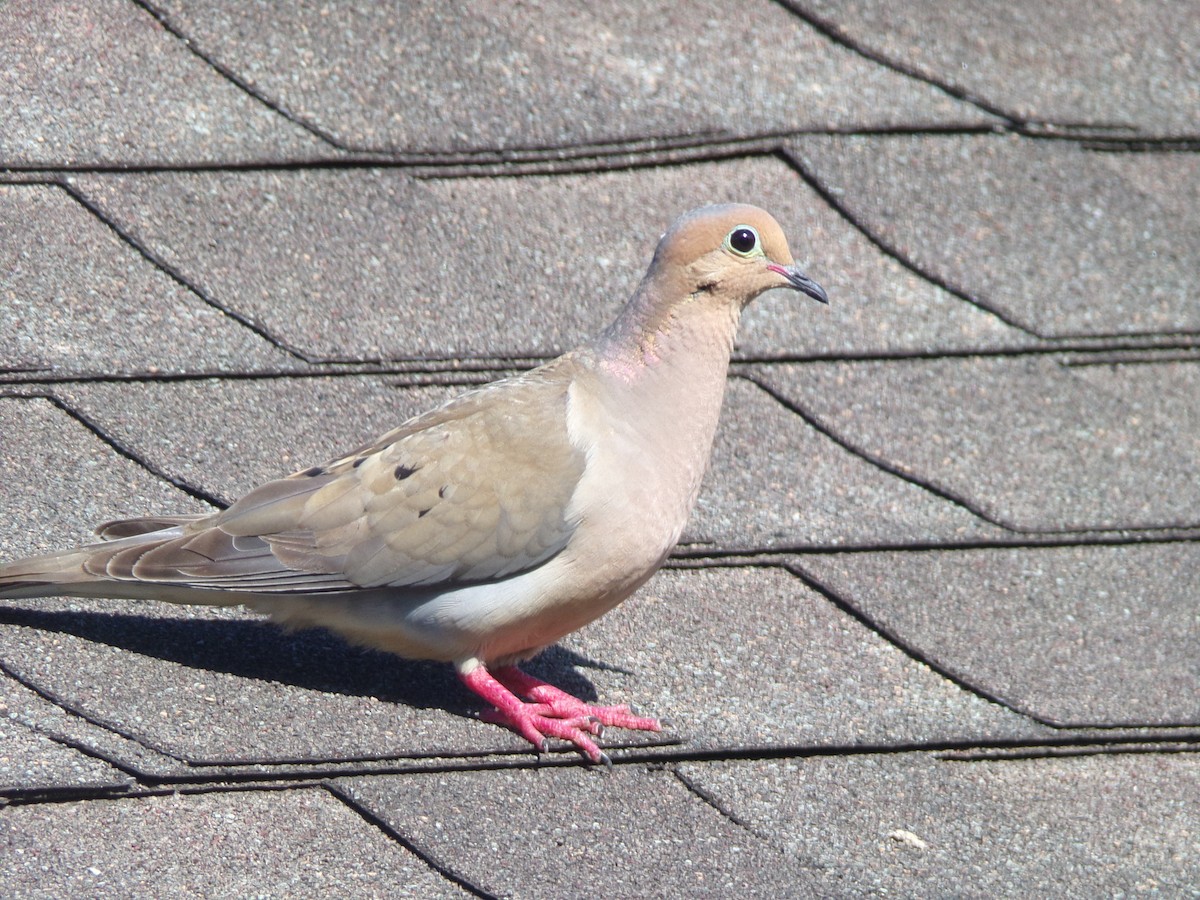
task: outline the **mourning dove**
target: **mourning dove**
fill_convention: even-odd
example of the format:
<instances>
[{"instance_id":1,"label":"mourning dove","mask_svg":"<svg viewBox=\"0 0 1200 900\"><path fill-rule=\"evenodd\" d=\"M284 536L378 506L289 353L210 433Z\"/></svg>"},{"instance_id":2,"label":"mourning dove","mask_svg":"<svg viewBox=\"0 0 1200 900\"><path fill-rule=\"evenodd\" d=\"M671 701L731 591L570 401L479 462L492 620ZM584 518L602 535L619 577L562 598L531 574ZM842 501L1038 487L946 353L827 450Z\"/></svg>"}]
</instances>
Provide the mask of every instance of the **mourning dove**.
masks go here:
<instances>
[{"instance_id":1,"label":"mourning dove","mask_svg":"<svg viewBox=\"0 0 1200 900\"><path fill-rule=\"evenodd\" d=\"M706 470L721 405L730 353L742 309L765 290L790 287L826 303L825 291L795 266L779 224L765 211L745 204L704 207L682 216L662 237L642 283L616 319L591 342L531 371L472 390L340 458L266 483L217 514L120 520L100 526L96 544L0 566L0 598L58 595L158 599L177 603L249 606L288 626L324 626L356 642L411 658L452 661L465 685L493 707L484 718L510 727L544 751L547 737L566 739L593 761L607 760L593 740L605 725L657 732L659 723L622 707L592 706L522 672L516 664L608 611L629 596L658 569L680 536Z\"/></svg>"}]
</instances>

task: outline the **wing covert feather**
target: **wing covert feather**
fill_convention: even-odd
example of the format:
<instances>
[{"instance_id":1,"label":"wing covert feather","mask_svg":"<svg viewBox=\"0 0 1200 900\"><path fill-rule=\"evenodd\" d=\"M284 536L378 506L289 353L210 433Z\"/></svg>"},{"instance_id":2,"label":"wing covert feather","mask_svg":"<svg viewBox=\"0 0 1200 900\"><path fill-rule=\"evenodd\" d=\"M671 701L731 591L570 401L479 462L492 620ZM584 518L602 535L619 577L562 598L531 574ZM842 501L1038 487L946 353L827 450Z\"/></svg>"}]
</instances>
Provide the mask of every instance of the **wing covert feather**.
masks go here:
<instances>
[{"instance_id":1,"label":"wing covert feather","mask_svg":"<svg viewBox=\"0 0 1200 900\"><path fill-rule=\"evenodd\" d=\"M271 554L256 555L257 563L212 560L211 577L231 576L228 587L259 578L278 579L289 569L299 574L338 576L354 587L405 586L500 578L540 564L564 548L576 526L566 512L587 460L583 451L571 444L567 428L567 377L547 377L544 369L464 394L443 407L417 417L351 455L263 485L205 523L234 538L261 537ZM202 564L187 566L199 577ZM187 561L196 561L195 550L188 550Z\"/></svg>"}]
</instances>

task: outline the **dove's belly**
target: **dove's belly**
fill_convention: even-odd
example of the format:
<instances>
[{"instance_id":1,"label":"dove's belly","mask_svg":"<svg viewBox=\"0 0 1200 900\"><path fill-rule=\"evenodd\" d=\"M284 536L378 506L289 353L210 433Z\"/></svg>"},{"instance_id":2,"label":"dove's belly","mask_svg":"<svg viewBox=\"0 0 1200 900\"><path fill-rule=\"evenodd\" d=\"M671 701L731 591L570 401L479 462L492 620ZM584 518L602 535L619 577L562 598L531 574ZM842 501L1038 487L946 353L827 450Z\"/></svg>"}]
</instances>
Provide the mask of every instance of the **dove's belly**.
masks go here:
<instances>
[{"instance_id":1,"label":"dove's belly","mask_svg":"<svg viewBox=\"0 0 1200 900\"><path fill-rule=\"evenodd\" d=\"M252 607L289 627L323 626L357 643L412 658L463 662L469 659L501 664L525 658L601 616L628 597L654 573L669 550L669 545L656 550L641 546L635 559L628 554L611 555L600 565L591 553L585 566L571 547L539 568L493 583L470 585L438 593L408 589L297 597L256 599Z\"/></svg>"}]
</instances>

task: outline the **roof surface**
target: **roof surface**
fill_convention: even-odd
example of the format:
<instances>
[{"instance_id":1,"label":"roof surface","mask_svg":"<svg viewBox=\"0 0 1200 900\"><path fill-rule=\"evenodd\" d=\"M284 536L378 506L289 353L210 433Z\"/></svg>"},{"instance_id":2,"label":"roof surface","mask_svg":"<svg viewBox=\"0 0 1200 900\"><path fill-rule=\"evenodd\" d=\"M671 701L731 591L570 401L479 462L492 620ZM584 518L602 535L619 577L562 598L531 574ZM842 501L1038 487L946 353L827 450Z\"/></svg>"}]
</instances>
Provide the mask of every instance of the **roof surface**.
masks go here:
<instances>
[{"instance_id":1,"label":"roof surface","mask_svg":"<svg viewBox=\"0 0 1200 900\"><path fill-rule=\"evenodd\" d=\"M712 465L697 510L670 564L619 609L544 653L529 670L587 699L631 703L672 723L662 736L606 735L614 770L592 769L562 747L538 760L518 737L484 722L449 668L352 648L324 632L287 633L242 610L51 598L0 604L0 863L7 896L782 896L888 894L926 896L1186 894L1200 884L1200 115L1200 20L1181 3L962 3L800 0L384 5L12 0L0 15L0 559L65 547L116 516L213 510L259 482L345 451L466 387L553 356L604 325L638 282L659 234L683 210L733 199L768 207L832 302L828 308L767 294L744 317Z\"/></svg>"}]
</instances>

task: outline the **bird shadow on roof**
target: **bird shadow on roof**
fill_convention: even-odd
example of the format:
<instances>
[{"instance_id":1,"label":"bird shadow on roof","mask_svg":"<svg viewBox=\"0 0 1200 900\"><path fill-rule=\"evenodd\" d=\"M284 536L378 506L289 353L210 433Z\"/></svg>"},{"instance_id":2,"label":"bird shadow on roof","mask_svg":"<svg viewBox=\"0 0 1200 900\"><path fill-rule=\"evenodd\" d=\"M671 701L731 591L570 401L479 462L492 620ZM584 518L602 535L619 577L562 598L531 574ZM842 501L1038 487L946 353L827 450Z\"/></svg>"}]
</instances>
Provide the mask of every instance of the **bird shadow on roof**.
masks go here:
<instances>
[{"instance_id":1,"label":"bird shadow on roof","mask_svg":"<svg viewBox=\"0 0 1200 900\"><path fill-rule=\"evenodd\" d=\"M196 669L273 682L331 694L374 697L382 701L420 708L435 708L466 717L473 716L478 705L461 686L449 664L404 659L388 653L352 645L321 629L289 631L267 620L183 620L120 612L30 609L7 605L0 606L0 625L12 625L68 635ZM578 668L607 669L613 668L556 645L525 667L529 672L591 702L598 698L594 685L579 672Z\"/></svg>"}]
</instances>

